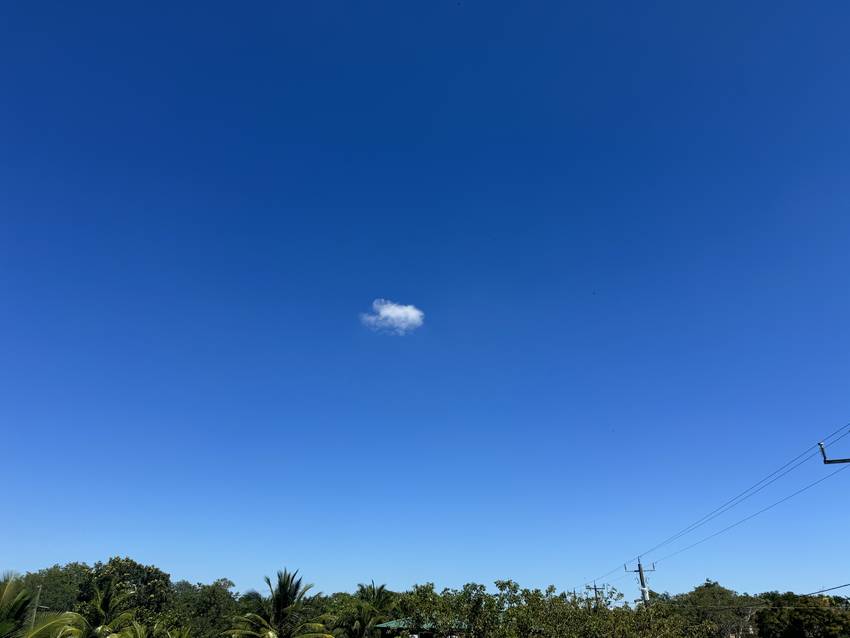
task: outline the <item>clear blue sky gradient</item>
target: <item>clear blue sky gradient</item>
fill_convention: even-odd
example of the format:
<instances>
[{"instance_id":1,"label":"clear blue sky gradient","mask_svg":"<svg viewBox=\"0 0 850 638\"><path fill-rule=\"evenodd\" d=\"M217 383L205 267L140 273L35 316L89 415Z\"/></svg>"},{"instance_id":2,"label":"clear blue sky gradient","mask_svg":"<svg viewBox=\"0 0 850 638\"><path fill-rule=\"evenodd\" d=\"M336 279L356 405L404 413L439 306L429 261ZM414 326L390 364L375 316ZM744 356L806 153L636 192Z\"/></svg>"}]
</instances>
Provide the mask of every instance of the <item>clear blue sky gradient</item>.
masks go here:
<instances>
[{"instance_id":1,"label":"clear blue sky gradient","mask_svg":"<svg viewBox=\"0 0 850 638\"><path fill-rule=\"evenodd\" d=\"M0 423L5 494L0 566L24 571L59 562L128 555L193 581L229 576L244 591L280 567L299 568L321 591L348 590L369 578L399 589L424 580L450 586L500 578L571 588L662 540L850 419L850 125L850 6L845 2L580 3L435 0L427 2L121 3L6 2L0 13ZM677 592L711 577L739 590L815 589L848 581L848 472L716 539L658 566L652 587ZM370 332L357 318L377 296L415 305L426 312L424 327L404 337ZM827 473L814 460L670 549L687 544ZM850 457L850 436L834 451Z\"/></svg>"}]
</instances>

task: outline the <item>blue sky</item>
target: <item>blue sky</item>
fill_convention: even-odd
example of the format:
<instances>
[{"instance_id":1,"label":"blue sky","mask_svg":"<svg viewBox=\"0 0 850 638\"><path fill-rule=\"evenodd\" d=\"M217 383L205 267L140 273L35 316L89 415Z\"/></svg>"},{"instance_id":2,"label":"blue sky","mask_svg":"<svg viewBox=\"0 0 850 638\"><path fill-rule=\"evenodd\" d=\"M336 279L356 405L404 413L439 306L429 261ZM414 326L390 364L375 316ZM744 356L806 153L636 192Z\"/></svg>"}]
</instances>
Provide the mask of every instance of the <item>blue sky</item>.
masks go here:
<instances>
[{"instance_id":1,"label":"blue sky","mask_svg":"<svg viewBox=\"0 0 850 638\"><path fill-rule=\"evenodd\" d=\"M124 553L193 581L229 576L244 590L282 566L299 569L323 591L346 590L371 578L399 589L424 580L446 585L511 577L525 584L573 588L677 531L849 420L850 131L846 3L524 3L439 0L430 2L172 3L16 3L3 6L0 28L0 405L6 512L0 531L0 567L21 570ZM739 590L813 589L846 582L847 472L799 497L660 566L650 582L658 590L681 591L711 577ZM814 459L684 541L698 539L825 474ZM370 329L360 318L380 298L416 307L425 320L402 335Z\"/></svg>"}]
</instances>

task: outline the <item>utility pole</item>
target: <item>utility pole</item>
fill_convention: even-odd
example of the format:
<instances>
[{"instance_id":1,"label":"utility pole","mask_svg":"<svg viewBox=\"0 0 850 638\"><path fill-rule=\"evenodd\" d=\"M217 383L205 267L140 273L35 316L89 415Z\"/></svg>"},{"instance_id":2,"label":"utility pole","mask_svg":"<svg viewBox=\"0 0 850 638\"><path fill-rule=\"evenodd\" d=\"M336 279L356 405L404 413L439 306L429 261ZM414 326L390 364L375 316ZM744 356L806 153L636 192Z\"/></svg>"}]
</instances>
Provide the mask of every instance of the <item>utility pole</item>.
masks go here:
<instances>
[{"instance_id":1,"label":"utility pole","mask_svg":"<svg viewBox=\"0 0 850 638\"><path fill-rule=\"evenodd\" d=\"M598 612L600 605L600 590L597 586L596 582L594 581L593 587L595 603L594 612Z\"/></svg>"},{"instance_id":2,"label":"utility pole","mask_svg":"<svg viewBox=\"0 0 850 638\"><path fill-rule=\"evenodd\" d=\"M646 582L645 572L655 571L655 564L653 563L651 569L645 569L639 556L638 561L638 568L635 570L629 570L625 564L624 567L625 571L630 571L636 573L638 573L640 582L641 600L644 605L648 607L650 602L649 595L649 589Z\"/></svg>"},{"instance_id":3,"label":"utility pole","mask_svg":"<svg viewBox=\"0 0 850 638\"><path fill-rule=\"evenodd\" d=\"M30 625L30 629L31 631L34 627L36 619L36 614L38 613L40 597L42 589L42 585L39 585L37 589L34 603L33 608Z\"/></svg>"},{"instance_id":4,"label":"utility pole","mask_svg":"<svg viewBox=\"0 0 850 638\"><path fill-rule=\"evenodd\" d=\"M842 459L828 459L826 454L824 442L818 443L823 459L823 464L831 464L850 463L850 458Z\"/></svg>"}]
</instances>

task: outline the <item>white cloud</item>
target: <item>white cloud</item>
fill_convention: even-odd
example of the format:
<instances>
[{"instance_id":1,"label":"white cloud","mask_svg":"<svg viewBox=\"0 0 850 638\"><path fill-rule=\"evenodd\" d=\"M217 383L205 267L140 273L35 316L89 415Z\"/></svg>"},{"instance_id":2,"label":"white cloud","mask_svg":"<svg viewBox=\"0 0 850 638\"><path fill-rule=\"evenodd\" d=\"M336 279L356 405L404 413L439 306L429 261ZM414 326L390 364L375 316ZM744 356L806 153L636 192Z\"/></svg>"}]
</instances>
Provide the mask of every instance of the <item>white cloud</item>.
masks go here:
<instances>
[{"instance_id":1,"label":"white cloud","mask_svg":"<svg viewBox=\"0 0 850 638\"><path fill-rule=\"evenodd\" d=\"M403 305L384 299L375 299L372 304L373 313L361 313L361 320L363 324L377 331L383 331L403 335L421 326L424 321L424 312L412 305Z\"/></svg>"}]
</instances>

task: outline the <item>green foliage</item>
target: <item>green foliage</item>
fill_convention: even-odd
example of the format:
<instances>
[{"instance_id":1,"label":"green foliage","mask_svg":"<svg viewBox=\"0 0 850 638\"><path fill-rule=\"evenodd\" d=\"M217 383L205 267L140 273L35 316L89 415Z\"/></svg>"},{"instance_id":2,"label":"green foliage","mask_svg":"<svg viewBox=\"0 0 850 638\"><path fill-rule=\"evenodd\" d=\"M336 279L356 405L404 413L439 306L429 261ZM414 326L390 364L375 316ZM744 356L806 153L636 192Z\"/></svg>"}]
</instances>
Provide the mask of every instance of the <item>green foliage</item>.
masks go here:
<instances>
[{"instance_id":1,"label":"green foliage","mask_svg":"<svg viewBox=\"0 0 850 638\"><path fill-rule=\"evenodd\" d=\"M194 585L186 581L179 581L173 585L169 607L165 613L161 615L161 623L170 626L191 625L193 638L218 638L231 626L233 617L241 612L237 596L231 591L234 585L229 579L221 578L208 585L200 583Z\"/></svg>"},{"instance_id":2,"label":"green foliage","mask_svg":"<svg viewBox=\"0 0 850 638\"><path fill-rule=\"evenodd\" d=\"M73 562L61 566L57 564L35 572L26 574L23 578L24 586L31 592L36 592L40 586L39 604L49 610L56 611L73 610L79 600L82 588L90 582L93 569L84 563Z\"/></svg>"},{"instance_id":3,"label":"green foliage","mask_svg":"<svg viewBox=\"0 0 850 638\"><path fill-rule=\"evenodd\" d=\"M25 626L29 619L30 609L32 598L29 591L25 588L22 580L18 575L9 572L0 575L0 638L11 638L17 635Z\"/></svg>"},{"instance_id":4,"label":"green foliage","mask_svg":"<svg viewBox=\"0 0 850 638\"><path fill-rule=\"evenodd\" d=\"M317 601L324 613L320 618L332 627L334 635L338 638L373 638L380 635L376 625L391 619L398 612L398 595L388 590L385 585L376 585L373 580L370 584L359 584L355 594L335 594Z\"/></svg>"},{"instance_id":5,"label":"green foliage","mask_svg":"<svg viewBox=\"0 0 850 638\"><path fill-rule=\"evenodd\" d=\"M192 638L192 630L188 627L181 627L165 628L162 624L157 624L154 628L154 638Z\"/></svg>"},{"instance_id":6,"label":"green foliage","mask_svg":"<svg viewBox=\"0 0 850 638\"><path fill-rule=\"evenodd\" d=\"M458 590L447 589L438 594L431 584L415 587L403 597L402 606L406 613L405 624L409 633L432 632L439 636L463 635L472 638L563 638L708 638L707 628L701 625L689 627L684 619L669 610L652 608L633 610L627 607L609 607L621 597L614 589L604 592L599 606L587 595L580 597L558 592L552 587L545 590L520 588L514 581L497 581L498 594L489 594L482 585L469 584Z\"/></svg>"},{"instance_id":7,"label":"green foliage","mask_svg":"<svg viewBox=\"0 0 850 638\"><path fill-rule=\"evenodd\" d=\"M31 593L25 586L23 578L11 573L5 573L0 578L0 638L64 638L67 633L67 629L75 623L77 616L70 612L41 612L36 607L36 603Z\"/></svg>"},{"instance_id":8,"label":"green foliage","mask_svg":"<svg viewBox=\"0 0 850 638\"><path fill-rule=\"evenodd\" d=\"M822 596L818 597L801 596L791 593L780 594L773 592L761 596L770 604L758 610L755 621L759 638L845 638L850 635L850 598Z\"/></svg>"},{"instance_id":9,"label":"green foliage","mask_svg":"<svg viewBox=\"0 0 850 638\"><path fill-rule=\"evenodd\" d=\"M405 593L400 601L400 609L404 616L404 620L407 627L413 634L418 630L425 630L430 633L441 634L447 634L452 632L456 629L452 611L445 596L440 595L436 590L433 583L427 583L423 585L415 585L410 591Z\"/></svg>"},{"instance_id":10,"label":"green foliage","mask_svg":"<svg viewBox=\"0 0 850 638\"><path fill-rule=\"evenodd\" d=\"M18 638L69 638L77 635L73 630L76 624L78 617L72 612L39 612L31 619L30 623L17 634Z\"/></svg>"},{"instance_id":11,"label":"green foliage","mask_svg":"<svg viewBox=\"0 0 850 638\"><path fill-rule=\"evenodd\" d=\"M265 578L269 593L248 592L240 596L226 578L208 584L172 583L167 573L125 558L114 558L105 563L57 565L20 577L8 574L0 578L0 638L405 638L414 634L445 638L738 638L847 638L850 634L850 600L839 597L806 597L772 592L758 596L740 595L709 580L688 593L677 595L651 593L651 605L631 608L614 588L570 594L550 589L525 589L512 581L496 581L495 591L474 582L457 589L436 590L433 584L418 585L400 595L374 583L360 584L354 594L310 595L311 589L296 572L279 571L275 580ZM50 610L36 609L34 590ZM391 627L381 628L381 623L392 620Z\"/></svg>"},{"instance_id":12,"label":"green foliage","mask_svg":"<svg viewBox=\"0 0 850 638\"><path fill-rule=\"evenodd\" d=\"M380 618L387 618L397 610L398 596L397 594L388 590L384 584L376 585L373 579L370 584L359 584L356 592L355 597L373 609Z\"/></svg>"},{"instance_id":13,"label":"green foliage","mask_svg":"<svg viewBox=\"0 0 850 638\"><path fill-rule=\"evenodd\" d=\"M131 595L113 580L108 580L100 585L95 585L94 592L91 600L80 606L81 610L80 617L85 624L81 626L82 638L101 638L120 631L132 623L135 616L135 610L131 608L130 601Z\"/></svg>"},{"instance_id":14,"label":"green foliage","mask_svg":"<svg viewBox=\"0 0 850 638\"><path fill-rule=\"evenodd\" d=\"M170 576L156 567L141 564L129 558L114 557L105 563L96 563L92 568L88 578L80 589L80 602L77 609L87 618L91 613L90 606L94 603L95 592L113 588L113 597L120 598L122 607L133 610L134 618L142 624L153 626L169 604L172 591Z\"/></svg>"},{"instance_id":15,"label":"green foliage","mask_svg":"<svg viewBox=\"0 0 850 638\"><path fill-rule=\"evenodd\" d=\"M333 619L334 635L338 638L371 638L378 635L377 625L385 619L375 607L362 600L355 600L350 607Z\"/></svg>"},{"instance_id":16,"label":"green foliage","mask_svg":"<svg viewBox=\"0 0 850 638\"><path fill-rule=\"evenodd\" d=\"M711 635L717 638L725 638L731 635L740 636L746 634L753 623L753 618L762 601L754 596L740 595L712 581L707 581L688 593L679 595L662 602L673 606L677 614L682 616L690 625L703 624L711 628Z\"/></svg>"},{"instance_id":17,"label":"green foliage","mask_svg":"<svg viewBox=\"0 0 850 638\"><path fill-rule=\"evenodd\" d=\"M309 584L304 584L297 571L289 572L285 570L278 571L275 583L268 577L264 577L270 593L268 597L254 596L248 597L246 602L253 610L236 617L232 628L226 632L233 636L249 636L255 638L295 638L302 635L327 634L325 630L321 632L306 625L310 619L311 612L306 595L313 586Z\"/></svg>"}]
</instances>

